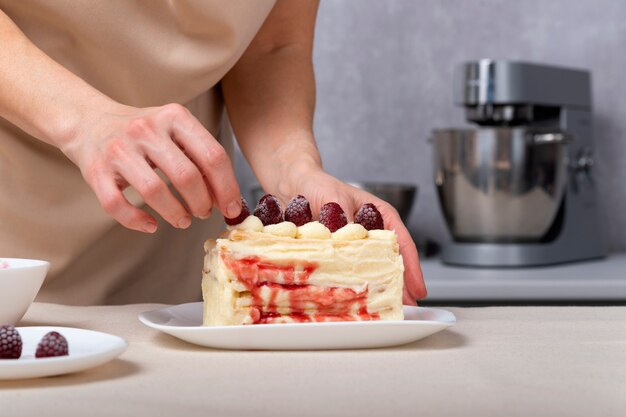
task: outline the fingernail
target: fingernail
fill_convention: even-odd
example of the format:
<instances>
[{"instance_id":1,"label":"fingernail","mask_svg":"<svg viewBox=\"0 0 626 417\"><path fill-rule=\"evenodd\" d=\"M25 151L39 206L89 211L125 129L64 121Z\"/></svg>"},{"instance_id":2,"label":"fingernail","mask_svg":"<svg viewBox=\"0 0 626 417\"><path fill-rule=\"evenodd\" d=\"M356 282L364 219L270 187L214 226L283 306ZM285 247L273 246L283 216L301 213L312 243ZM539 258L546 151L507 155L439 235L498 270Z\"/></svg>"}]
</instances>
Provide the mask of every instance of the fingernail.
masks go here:
<instances>
[{"instance_id":1,"label":"fingernail","mask_svg":"<svg viewBox=\"0 0 626 417\"><path fill-rule=\"evenodd\" d=\"M184 216L178 223L178 228L184 229L188 228L191 224L191 218L188 216Z\"/></svg>"},{"instance_id":2,"label":"fingernail","mask_svg":"<svg viewBox=\"0 0 626 417\"><path fill-rule=\"evenodd\" d=\"M239 199L228 204L227 208L226 209L226 217L231 218L236 218L241 212L241 203Z\"/></svg>"},{"instance_id":3,"label":"fingernail","mask_svg":"<svg viewBox=\"0 0 626 417\"><path fill-rule=\"evenodd\" d=\"M153 233L155 232L157 227L155 223L150 222L146 222L144 225L143 230L148 233Z\"/></svg>"},{"instance_id":4,"label":"fingernail","mask_svg":"<svg viewBox=\"0 0 626 417\"><path fill-rule=\"evenodd\" d=\"M212 210L210 210L204 214L197 216L201 219L206 219L210 217L212 213Z\"/></svg>"}]
</instances>

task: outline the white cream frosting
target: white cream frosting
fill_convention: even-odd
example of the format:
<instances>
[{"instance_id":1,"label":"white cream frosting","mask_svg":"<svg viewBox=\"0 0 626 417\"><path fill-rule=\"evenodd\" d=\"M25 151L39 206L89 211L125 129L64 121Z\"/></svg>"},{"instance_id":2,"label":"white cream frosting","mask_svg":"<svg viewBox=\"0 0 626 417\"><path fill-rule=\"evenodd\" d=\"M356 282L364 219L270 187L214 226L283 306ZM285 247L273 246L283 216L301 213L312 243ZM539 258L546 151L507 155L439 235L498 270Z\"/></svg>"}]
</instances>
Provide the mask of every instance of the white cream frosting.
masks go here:
<instances>
[{"instance_id":1,"label":"white cream frosting","mask_svg":"<svg viewBox=\"0 0 626 417\"><path fill-rule=\"evenodd\" d=\"M355 223L350 223L335 231L332 235L332 239L339 240L347 241L364 239L368 237L368 232L361 224Z\"/></svg>"},{"instance_id":2,"label":"white cream frosting","mask_svg":"<svg viewBox=\"0 0 626 417\"><path fill-rule=\"evenodd\" d=\"M286 221L280 222L282 223L268 225L263 227L263 232L271 234L275 236L285 237L296 238L298 230L297 226L294 223Z\"/></svg>"},{"instance_id":3,"label":"white cream frosting","mask_svg":"<svg viewBox=\"0 0 626 417\"><path fill-rule=\"evenodd\" d=\"M258 232L262 232L264 228L263 224L259 218L253 215L249 215L242 223L232 226L227 226L227 230L231 231L234 230L242 230Z\"/></svg>"},{"instance_id":4,"label":"white cream frosting","mask_svg":"<svg viewBox=\"0 0 626 417\"><path fill-rule=\"evenodd\" d=\"M369 239L373 239L388 240L397 241L397 236L394 230L370 230L368 233L368 237Z\"/></svg>"},{"instance_id":5,"label":"white cream frosting","mask_svg":"<svg viewBox=\"0 0 626 417\"><path fill-rule=\"evenodd\" d=\"M227 226L227 230L231 232L236 231L246 231L264 233L279 237L283 237L301 239L330 239L342 241L348 241L364 239L389 240L396 242L398 238L394 230L366 230L362 225L355 223L349 223L333 233L324 225L318 221L312 221L298 227L292 222L285 221L275 224L264 226L259 218L253 215L249 215L242 223L232 226Z\"/></svg>"},{"instance_id":6,"label":"white cream frosting","mask_svg":"<svg viewBox=\"0 0 626 417\"><path fill-rule=\"evenodd\" d=\"M312 221L314 222L309 222L297 228L297 238L302 239L331 239L331 233L329 229L324 225L317 221Z\"/></svg>"}]
</instances>

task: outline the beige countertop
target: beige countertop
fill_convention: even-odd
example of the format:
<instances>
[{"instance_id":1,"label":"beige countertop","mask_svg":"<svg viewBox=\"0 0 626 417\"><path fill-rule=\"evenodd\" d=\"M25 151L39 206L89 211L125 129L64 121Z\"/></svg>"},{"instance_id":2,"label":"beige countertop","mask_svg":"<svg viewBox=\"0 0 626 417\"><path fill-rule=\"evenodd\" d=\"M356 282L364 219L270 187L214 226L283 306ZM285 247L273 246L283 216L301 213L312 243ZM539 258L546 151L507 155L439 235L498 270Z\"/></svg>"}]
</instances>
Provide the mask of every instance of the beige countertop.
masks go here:
<instances>
[{"instance_id":1,"label":"beige countertop","mask_svg":"<svg viewBox=\"0 0 626 417\"><path fill-rule=\"evenodd\" d=\"M130 341L129 349L118 359L100 367L72 375L21 381L0 381L0 416L5 417L34 416L274 416L464 416L626 416L626 307L527 307L451 308L459 320L454 327L418 342L393 348L367 350L290 352L224 351L196 347L143 326L136 315L159 305L134 305L114 307L71 307L37 303L32 306L21 325L53 325L79 327L113 333Z\"/></svg>"}]
</instances>

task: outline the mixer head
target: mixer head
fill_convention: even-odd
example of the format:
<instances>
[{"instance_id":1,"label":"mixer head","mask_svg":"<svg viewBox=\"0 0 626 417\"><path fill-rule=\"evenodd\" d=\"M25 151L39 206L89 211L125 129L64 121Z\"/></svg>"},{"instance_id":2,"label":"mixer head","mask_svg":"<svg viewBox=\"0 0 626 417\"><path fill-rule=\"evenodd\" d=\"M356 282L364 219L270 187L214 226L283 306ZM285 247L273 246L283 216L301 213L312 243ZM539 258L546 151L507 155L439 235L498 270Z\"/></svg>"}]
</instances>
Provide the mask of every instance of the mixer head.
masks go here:
<instances>
[{"instance_id":1,"label":"mixer head","mask_svg":"<svg viewBox=\"0 0 626 417\"><path fill-rule=\"evenodd\" d=\"M483 59L462 64L457 68L455 76L455 101L466 108L466 117L468 121L484 126L518 126L522 125L543 126L558 126L562 108L573 108L591 111L591 86L590 75L587 71L511 61Z\"/></svg>"}]
</instances>

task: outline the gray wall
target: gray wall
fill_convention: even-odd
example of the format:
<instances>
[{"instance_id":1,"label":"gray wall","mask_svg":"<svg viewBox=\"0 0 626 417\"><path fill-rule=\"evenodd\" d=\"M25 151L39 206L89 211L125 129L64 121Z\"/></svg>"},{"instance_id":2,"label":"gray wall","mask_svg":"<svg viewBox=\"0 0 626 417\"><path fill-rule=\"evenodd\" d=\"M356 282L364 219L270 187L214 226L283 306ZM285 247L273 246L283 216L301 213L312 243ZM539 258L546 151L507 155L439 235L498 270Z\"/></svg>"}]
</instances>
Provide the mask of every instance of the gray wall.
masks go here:
<instances>
[{"instance_id":1,"label":"gray wall","mask_svg":"<svg viewBox=\"0 0 626 417\"><path fill-rule=\"evenodd\" d=\"M442 242L448 235L440 215L431 178L430 150L426 140L432 127L456 126L463 123L462 110L453 106L451 85L452 67L460 61L485 57L529 60L591 69L593 73L597 164L601 203L610 245L613 250L626 250L626 92L626 0L521 0L326 0L321 3L316 34L315 56L318 96L315 130L326 169L343 179L414 182L420 186L420 193L409 222L410 229L419 240L428 237ZM254 181L242 157L238 154L237 162L240 178L245 188Z\"/></svg>"}]
</instances>

